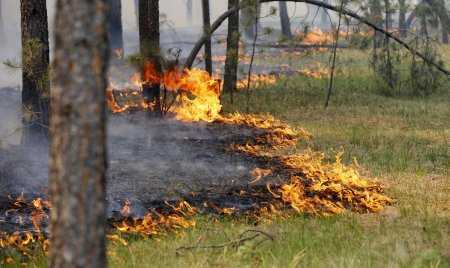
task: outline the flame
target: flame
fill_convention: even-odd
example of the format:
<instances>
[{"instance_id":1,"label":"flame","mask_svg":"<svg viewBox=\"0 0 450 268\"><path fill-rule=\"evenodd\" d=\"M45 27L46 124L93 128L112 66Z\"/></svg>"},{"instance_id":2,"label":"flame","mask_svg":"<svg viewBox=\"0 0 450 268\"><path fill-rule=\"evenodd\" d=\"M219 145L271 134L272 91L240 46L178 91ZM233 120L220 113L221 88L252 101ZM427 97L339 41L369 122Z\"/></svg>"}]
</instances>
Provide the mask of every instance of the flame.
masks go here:
<instances>
[{"instance_id":1,"label":"flame","mask_svg":"<svg viewBox=\"0 0 450 268\"><path fill-rule=\"evenodd\" d=\"M276 75L266 74L251 74L250 78L251 88L259 88L264 87L275 84L276 83L278 79ZM244 78L237 81L237 89L242 90L246 90L248 87L248 78Z\"/></svg>"},{"instance_id":2,"label":"flame","mask_svg":"<svg viewBox=\"0 0 450 268\"><path fill-rule=\"evenodd\" d=\"M314 28L306 33L302 32L297 34L298 38L301 39L304 44L310 45L321 44L319 45L332 44L334 41L334 36L335 34L331 32L325 32L318 28Z\"/></svg>"},{"instance_id":3,"label":"flame","mask_svg":"<svg viewBox=\"0 0 450 268\"><path fill-rule=\"evenodd\" d=\"M149 236L161 234L168 230L185 229L195 226L195 221L188 218L196 214L197 210L185 201L181 201L176 207L167 203L167 205L171 208L170 212L166 214L162 214L155 212L149 212L141 219L126 219L114 225L119 232L126 233L131 233Z\"/></svg>"},{"instance_id":4,"label":"flame","mask_svg":"<svg viewBox=\"0 0 450 268\"><path fill-rule=\"evenodd\" d=\"M298 73L307 77L315 78L317 79L329 76L330 72L329 68L324 67L319 64L316 64L318 65L311 68L306 68L298 70L297 71Z\"/></svg>"},{"instance_id":5,"label":"flame","mask_svg":"<svg viewBox=\"0 0 450 268\"><path fill-rule=\"evenodd\" d=\"M222 107L220 101L221 84L219 80L212 77L205 71L200 69L187 69L181 70L175 67L168 70L162 73L158 72L154 63L146 62L142 74L134 74L130 79L132 84L142 87L144 84L159 85L163 91L163 96L161 100L167 110L166 113L174 114L176 119L184 121L204 121L211 122L218 118ZM120 113L128 111L132 109L148 110L154 107L151 103L147 103L142 99L137 102L120 105L117 100L113 90L117 88L111 84L107 91L107 104L110 110L114 113ZM175 95L174 99L171 104L165 98L166 91Z\"/></svg>"}]
</instances>

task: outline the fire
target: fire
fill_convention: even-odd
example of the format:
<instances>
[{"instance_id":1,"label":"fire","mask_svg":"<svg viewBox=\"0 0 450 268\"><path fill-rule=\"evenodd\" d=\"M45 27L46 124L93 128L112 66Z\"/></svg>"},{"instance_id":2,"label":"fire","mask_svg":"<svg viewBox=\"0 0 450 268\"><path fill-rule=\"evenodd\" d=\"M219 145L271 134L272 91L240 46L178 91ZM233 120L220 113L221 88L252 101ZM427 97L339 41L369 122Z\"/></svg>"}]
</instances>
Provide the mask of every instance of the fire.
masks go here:
<instances>
[{"instance_id":1,"label":"fire","mask_svg":"<svg viewBox=\"0 0 450 268\"><path fill-rule=\"evenodd\" d=\"M142 88L143 84L159 85L161 89L161 100L163 113L174 114L176 119L184 121L201 121L212 122L218 117L222 107L220 101L221 84L219 80L212 77L205 71L200 69L187 69L181 70L175 67L160 73L153 63L149 62L144 65L143 74L134 74L130 79L132 83ZM137 102L120 105L114 95L115 86L111 85L107 91L107 105L113 113L120 113L128 111L132 109L148 110L153 109L154 105L147 103L142 99ZM172 99L167 95L173 95Z\"/></svg>"},{"instance_id":2,"label":"fire","mask_svg":"<svg viewBox=\"0 0 450 268\"><path fill-rule=\"evenodd\" d=\"M282 203L272 202L273 206L282 208L288 206L300 213L319 214L324 215L341 213L347 209L362 213L381 211L385 205L392 203L391 199L383 194L383 187L375 181L362 177L354 167L343 165L342 160L342 153L337 155L335 162L327 163L323 153L306 150L300 153L283 156L278 155L279 151L296 145L299 139L311 139L310 135L302 129L294 129L283 123L272 118L267 119L263 117L238 114L222 121L254 126L267 131L243 144L232 144L230 147L232 151L239 152L257 158L264 158L271 166L271 171L280 173L287 172L289 180L284 184L272 186L267 185L267 192ZM258 177L262 173L259 169L252 173L257 181Z\"/></svg>"},{"instance_id":3,"label":"fire","mask_svg":"<svg viewBox=\"0 0 450 268\"><path fill-rule=\"evenodd\" d=\"M143 218L135 219L125 219L118 223L114 224L115 228L122 233L141 234L139 235L151 236L161 234L168 230L185 229L195 226L195 221L190 219L189 218L196 214L197 210L184 200L176 206L171 205L168 203L165 204L170 208L170 212L164 214L152 211L146 214ZM132 204L128 203L124 206L129 206Z\"/></svg>"},{"instance_id":4,"label":"fire","mask_svg":"<svg viewBox=\"0 0 450 268\"><path fill-rule=\"evenodd\" d=\"M306 68L298 70L297 71L298 73L307 77L315 78L317 79L327 77L329 76L330 70L327 68L318 64L317 65L317 66L310 68Z\"/></svg>"},{"instance_id":5,"label":"fire","mask_svg":"<svg viewBox=\"0 0 450 268\"><path fill-rule=\"evenodd\" d=\"M267 74L251 74L250 78L251 88L259 88L264 87L275 84L279 78L275 75ZM237 81L237 89L242 90L246 90L248 87L248 78L244 78Z\"/></svg>"},{"instance_id":6,"label":"fire","mask_svg":"<svg viewBox=\"0 0 450 268\"><path fill-rule=\"evenodd\" d=\"M321 45L332 44L334 41L334 34L331 32L325 32L318 28L315 28L305 33L303 32L297 34L298 38L305 44L310 45Z\"/></svg>"}]
</instances>

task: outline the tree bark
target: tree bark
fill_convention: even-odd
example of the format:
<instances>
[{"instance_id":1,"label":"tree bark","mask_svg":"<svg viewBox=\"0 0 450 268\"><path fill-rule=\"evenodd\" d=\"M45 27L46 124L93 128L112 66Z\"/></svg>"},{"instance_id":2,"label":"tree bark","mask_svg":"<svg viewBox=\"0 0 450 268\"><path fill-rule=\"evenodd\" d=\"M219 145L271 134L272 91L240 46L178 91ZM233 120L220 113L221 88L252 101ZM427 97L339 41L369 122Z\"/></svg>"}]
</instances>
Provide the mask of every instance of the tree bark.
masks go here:
<instances>
[{"instance_id":1,"label":"tree bark","mask_svg":"<svg viewBox=\"0 0 450 268\"><path fill-rule=\"evenodd\" d=\"M123 37L122 14L122 9L121 0L108 0L109 7L108 18L108 35L110 43L110 48L113 50L123 50Z\"/></svg>"},{"instance_id":2,"label":"tree bark","mask_svg":"<svg viewBox=\"0 0 450 268\"><path fill-rule=\"evenodd\" d=\"M203 29L204 33L208 33L211 29L210 14L210 9L209 0L202 0L203 21ZM211 75L212 75L212 67L213 69L212 62L212 53L211 36L209 36L209 37L205 44L205 68L207 72Z\"/></svg>"},{"instance_id":3,"label":"tree bark","mask_svg":"<svg viewBox=\"0 0 450 268\"><path fill-rule=\"evenodd\" d=\"M226 56L224 76L224 92L228 92L230 95L231 101L233 101L233 93L236 89L237 77L238 64L239 50L239 41L240 37L239 28L239 12L235 12L229 16L228 21L227 47L226 52ZM231 9L239 6L239 0L228 0L228 8Z\"/></svg>"},{"instance_id":4,"label":"tree bark","mask_svg":"<svg viewBox=\"0 0 450 268\"><path fill-rule=\"evenodd\" d=\"M20 0L21 16L21 29L22 51L22 102L23 112L24 134L21 142L26 145L48 138L49 112L49 96L50 92L49 73L49 49L48 28L46 0Z\"/></svg>"},{"instance_id":5,"label":"tree bark","mask_svg":"<svg viewBox=\"0 0 450 268\"><path fill-rule=\"evenodd\" d=\"M369 8L370 12L371 20L377 27L382 28L383 26L383 20L382 9L381 5L380 0L370 0L369 3ZM374 48L378 48L381 47L383 39L382 35L378 32L375 32L374 39Z\"/></svg>"},{"instance_id":6,"label":"tree bark","mask_svg":"<svg viewBox=\"0 0 450 268\"><path fill-rule=\"evenodd\" d=\"M109 51L107 33L107 0L83 0L73 1L57 0L55 26L55 78L52 93L51 147L50 170L51 224L51 237L49 263L51 267L106 267L105 240L105 206L106 138L106 124L105 93L107 85L107 67L109 59Z\"/></svg>"},{"instance_id":7,"label":"tree bark","mask_svg":"<svg viewBox=\"0 0 450 268\"><path fill-rule=\"evenodd\" d=\"M160 45L159 0L139 0L139 27L140 47L140 51L143 62L143 69L147 62L151 62L155 67L158 73L162 72L160 49ZM144 97L148 103L155 107L151 114L152 115L161 115L162 111L160 101L160 84L148 83L148 81L144 81L143 88L143 93Z\"/></svg>"},{"instance_id":8,"label":"tree bark","mask_svg":"<svg viewBox=\"0 0 450 268\"><path fill-rule=\"evenodd\" d=\"M243 0L244 5L246 5L246 7L242 9L242 15L241 24L243 29L244 35L245 38L249 40L253 40L256 33L255 34L255 29L261 27L257 27L255 24L256 21L260 21L255 19L255 16L260 16L261 9L259 4L256 3L256 0Z\"/></svg>"},{"instance_id":9,"label":"tree bark","mask_svg":"<svg viewBox=\"0 0 450 268\"><path fill-rule=\"evenodd\" d=\"M406 19L406 15L407 9L406 0L399 0L399 29L400 37L404 38L407 36Z\"/></svg>"},{"instance_id":10,"label":"tree bark","mask_svg":"<svg viewBox=\"0 0 450 268\"><path fill-rule=\"evenodd\" d=\"M279 9L281 25L282 35L287 38L290 39L292 38L291 25L286 2L279 2Z\"/></svg>"},{"instance_id":11,"label":"tree bark","mask_svg":"<svg viewBox=\"0 0 450 268\"><path fill-rule=\"evenodd\" d=\"M450 33L450 17L446 8L445 3L443 0L425 0L426 3L430 6L433 11L439 18L441 26L442 38L442 42L446 44L450 43L449 42L448 34Z\"/></svg>"}]
</instances>

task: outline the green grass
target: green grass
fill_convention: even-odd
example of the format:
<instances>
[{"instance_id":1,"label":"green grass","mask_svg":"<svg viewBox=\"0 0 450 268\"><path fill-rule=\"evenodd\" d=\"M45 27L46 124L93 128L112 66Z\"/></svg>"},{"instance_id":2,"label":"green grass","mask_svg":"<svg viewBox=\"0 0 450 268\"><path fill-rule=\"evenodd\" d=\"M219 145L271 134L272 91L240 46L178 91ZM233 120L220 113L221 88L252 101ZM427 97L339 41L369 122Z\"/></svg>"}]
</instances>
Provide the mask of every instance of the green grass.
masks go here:
<instances>
[{"instance_id":1,"label":"green grass","mask_svg":"<svg viewBox=\"0 0 450 268\"><path fill-rule=\"evenodd\" d=\"M206 215L196 217L197 224L195 228L152 239L130 239L126 245L110 241L108 249L110 267L351 267L450 267L450 82L446 81L439 92L427 98L406 96L386 97L377 92L378 84L364 62L363 53L352 51L340 56L342 60L352 60L341 66L342 74L337 78L329 109L323 109L327 79L315 79L298 76L283 79L272 87L251 91L249 112L271 114L295 126L304 128L314 135L313 141L299 144L298 150L308 147L325 152L330 158L338 151L345 150L344 160L349 162L356 158L364 175L379 178L387 187L387 193L395 199L395 204L382 213L361 215L349 213L328 217L309 217L295 214L285 219L277 218L255 226L244 219L216 218ZM274 241L251 241L238 248L204 249L177 251L178 247L198 245L217 245L235 239L244 231L250 229L263 230L273 236ZM225 111L246 111L246 93L238 93L234 105L225 102ZM40 267L45 265L45 259L41 254L37 254L30 267ZM450 53L445 55L445 59L450 63Z\"/></svg>"}]
</instances>

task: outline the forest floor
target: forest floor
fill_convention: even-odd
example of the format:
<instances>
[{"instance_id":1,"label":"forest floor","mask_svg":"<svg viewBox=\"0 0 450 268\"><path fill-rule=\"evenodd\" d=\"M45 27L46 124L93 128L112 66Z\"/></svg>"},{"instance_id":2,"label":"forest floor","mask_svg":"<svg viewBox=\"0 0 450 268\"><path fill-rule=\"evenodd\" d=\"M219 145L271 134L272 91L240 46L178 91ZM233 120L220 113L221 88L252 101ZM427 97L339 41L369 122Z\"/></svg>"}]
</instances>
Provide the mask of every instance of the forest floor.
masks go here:
<instances>
[{"instance_id":1,"label":"forest floor","mask_svg":"<svg viewBox=\"0 0 450 268\"><path fill-rule=\"evenodd\" d=\"M378 214L356 214L348 212L341 215L324 217L297 215L291 215L287 218L272 218L255 226L245 218L221 217L206 215L197 216L194 228L160 236L153 239L127 238L127 243L110 242L108 249L109 267L349 267L450 267L450 83L447 79L435 94L427 97L417 97L397 92L389 96L369 69L366 51L346 51L338 55L338 73L329 108L324 110L324 104L328 79L307 77L300 75L281 78L276 84L250 91L249 112L270 114L294 126L304 128L313 135L314 140L297 145L297 150L303 150L307 147L324 152L331 160L338 151L344 151L344 160L348 163L356 159L360 166L360 172L364 175L377 178L386 185L387 194L395 200L395 204ZM325 65L328 61L329 53L313 53L312 55L282 56L272 60L276 63L298 64L298 69L321 61ZM272 237L273 241L250 240L239 246L231 246L233 240L249 229L263 231ZM246 112L247 92L242 91L235 96L234 104L230 104L225 96L225 112L238 111ZM31 258L30 267L45 267L45 257L41 253ZM196 246L225 245L217 248L210 247L179 250L180 247ZM450 63L450 50L447 46L444 61ZM404 90L409 90L405 80ZM20 266L17 262L10 267Z\"/></svg>"}]
</instances>

